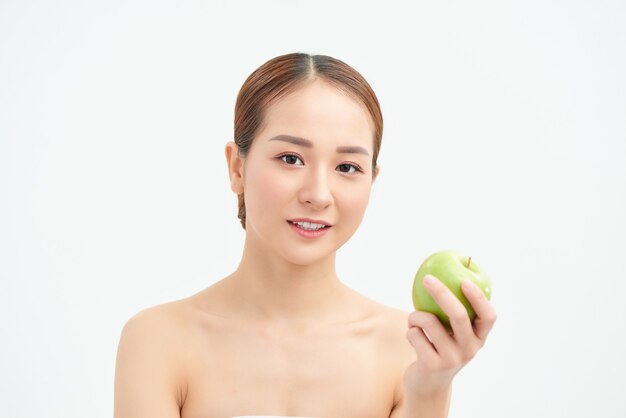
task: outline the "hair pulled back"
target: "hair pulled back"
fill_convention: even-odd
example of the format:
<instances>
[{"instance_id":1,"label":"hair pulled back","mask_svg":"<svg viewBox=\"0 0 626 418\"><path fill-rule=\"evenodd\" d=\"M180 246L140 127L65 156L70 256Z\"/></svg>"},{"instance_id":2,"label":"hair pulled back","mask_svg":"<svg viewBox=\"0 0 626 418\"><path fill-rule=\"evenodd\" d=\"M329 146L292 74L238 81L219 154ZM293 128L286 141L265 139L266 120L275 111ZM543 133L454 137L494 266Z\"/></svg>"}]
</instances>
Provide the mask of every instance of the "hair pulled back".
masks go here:
<instances>
[{"instance_id":1,"label":"hair pulled back","mask_svg":"<svg viewBox=\"0 0 626 418\"><path fill-rule=\"evenodd\" d=\"M273 103L282 97L315 80L320 79L339 89L364 105L371 116L375 129L373 135L374 148L372 163L374 175L382 139L383 120L379 102L373 90L362 75L343 61L326 55L311 55L304 53L292 53L276 57L266 62L258 68L246 79L239 92L235 106L234 125L234 141L238 148L238 155L243 158L247 156L255 136L263 126L265 110ZM245 231L246 225L246 213L244 193L238 195L239 208L238 216Z\"/></svg>"}]
</instances>

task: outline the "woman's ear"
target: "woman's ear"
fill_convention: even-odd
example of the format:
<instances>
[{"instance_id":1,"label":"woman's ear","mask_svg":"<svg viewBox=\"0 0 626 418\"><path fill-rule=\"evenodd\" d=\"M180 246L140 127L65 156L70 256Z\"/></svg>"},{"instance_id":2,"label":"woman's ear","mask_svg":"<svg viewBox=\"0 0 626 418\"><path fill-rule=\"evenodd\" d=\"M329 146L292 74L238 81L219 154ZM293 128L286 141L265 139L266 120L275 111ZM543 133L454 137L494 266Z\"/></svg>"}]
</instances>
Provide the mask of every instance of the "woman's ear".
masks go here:
<instances>
[{"instance_id":1,"label":"woman's ear","mask_svg":"<svg viewBox=\"0 0 626 418\"><path fill-rule=\"evenodd\" d=\"M234 141L228 141L225 147L225 152L231 185L231 189L235 194L243 194L243 160L238 154L238 147Z\"/></svg>"},{"instance_id":2,"label":"woman's ear","mask_svg":"<svg viewBox=\"0 0 626 418\"><path fill-rule=\"evenodd\" d=\"M373 174L372 183L375 181L378 176L380 172L380 166L381 165L377 164Z\"/></svg>"}]
</instances>

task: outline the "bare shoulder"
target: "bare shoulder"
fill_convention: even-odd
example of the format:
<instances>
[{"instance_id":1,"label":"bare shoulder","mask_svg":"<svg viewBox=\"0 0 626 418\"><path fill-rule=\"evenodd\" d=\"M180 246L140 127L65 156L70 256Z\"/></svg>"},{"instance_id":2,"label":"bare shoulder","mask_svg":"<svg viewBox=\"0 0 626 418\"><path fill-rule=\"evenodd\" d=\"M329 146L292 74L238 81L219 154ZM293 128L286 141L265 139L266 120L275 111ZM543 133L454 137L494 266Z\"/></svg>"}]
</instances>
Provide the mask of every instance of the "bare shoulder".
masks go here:
<instances>
[{"instance_id":1,"label":"bare shoulder","mask_svg":"<svg viewBox=\"0 0 626 418\"><path fill-rule=\"evenodd\" d=\"M153 336L168 334L172 332L176 332L180 330L180 326L184 325L185 321L184 317L188 308L185 300L179 300L149 307L142 310L137 313L130 318L125 325L122 332L134 332L139 331L157 333Z\"/></svg>"},{"instance_id":2,"label":"bare shoulder","mask_svg":"<svg viewBox=\"0 0 626 418\"><path fill-rule=\"evenodd\" d=\"M383 337L381 342L384 350L397 359L400 366L406 367L415 360L415 351L408 341L406 337L408 329L408 318L411 312L380 304L382 323L383 327L381 331Z\"/></svg>"},{"instance_id":3,"label":"bare shoulder","mask_svg":"<svg viewBox=\"0 0 626 418\"><path fill-rule=\"evenodd\" d=\"M121 332L120 345L125 344L131 349L149 349L143 346L150 344L150 350L159 350L160 358L164 358L173 351L176 347L175 343L185 331L186 322L184 317L185 315L185 306L179 301L162 304L143 309L128 319Z\"/></svg>"},{"instance_id":4,"label":"bare shoulder","mask_svg":"<svg viewBox=\"0 0 626 418\"><path fill-rule=\"evenodd\" d=\"M181 362L184 357L181 352L192 331L194 323L194 310L189 298L186 298L145 308L134 315L127 321L122 330L120 340L120 350L124 343L130 350L145 350L145 354L153 353L156 359L166 362L160 366L182 371L185 366Z\"/></svg>"},{"instance_id":5,"label":"bare shoulder","mask_svg":"<svg viewBox=\"0 0 626 418\"><path fill-rule=\"evenodd\" d=\"M408 317L411 312L406 311L393 307L374 302L372 305L375 309L379 318L378 325L379 346L381 350L381 357L388 361L387 365L390 375L390 379L393 383L394 387L393 392L393 410L397 411L403 397L403 382L404 374L408 366L416 360L416 354L414 349L409 342L406 337L408 329Z\"/></svg>"},{"instance_id":6,"label":"bare shoulder","mask_svg":"<svg viewBox=\"0 0 626 418\"><path fill-rule=\"evenodd\" d=\"M177 417L185 396L185 356L181 355L179 342L185 333L185 306L179 302L171 302L142 310L130 318L122 329L117 352L115 379L115 399L114 404L115 416L132 416Z\"/></svg>"}]
</instances>

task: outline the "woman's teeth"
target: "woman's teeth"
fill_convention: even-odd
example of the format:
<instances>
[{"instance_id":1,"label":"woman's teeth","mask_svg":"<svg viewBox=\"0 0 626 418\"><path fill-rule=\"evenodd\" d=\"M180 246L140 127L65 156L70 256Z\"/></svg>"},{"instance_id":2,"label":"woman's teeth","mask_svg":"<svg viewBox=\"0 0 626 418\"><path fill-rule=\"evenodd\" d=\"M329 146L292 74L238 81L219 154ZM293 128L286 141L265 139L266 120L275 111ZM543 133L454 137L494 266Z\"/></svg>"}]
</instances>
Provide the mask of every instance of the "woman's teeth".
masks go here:
<instances>
[{"instance_id":1,"label":"woman's teeth","mask_svg":"<svg viewBox=\"0 0 626 418\"><path fill-rule=\"evenodd\" d=\"M306 222L292 222L295 224L306 230L317 230L321 229L325 227L325 225L321 224L312 223Z\"/></svg>"}]
</instances>

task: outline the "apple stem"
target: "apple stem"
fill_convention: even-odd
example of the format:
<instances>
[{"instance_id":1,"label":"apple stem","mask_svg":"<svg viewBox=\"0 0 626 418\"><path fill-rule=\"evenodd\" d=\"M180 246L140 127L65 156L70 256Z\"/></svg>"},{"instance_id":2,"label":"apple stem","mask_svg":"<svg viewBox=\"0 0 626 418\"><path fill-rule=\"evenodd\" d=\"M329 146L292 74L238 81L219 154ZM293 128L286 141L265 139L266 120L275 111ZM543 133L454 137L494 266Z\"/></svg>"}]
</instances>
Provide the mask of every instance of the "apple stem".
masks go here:
<instances>
[{"instance_id":1,"label":"apple stem","mask_svg":"<svg viewBox=\"0 0 626 418\"><path fill-rule=\"evenodd\" d=\"M470 266L471 260L471 255L468 259L467 267L469 270Z\"/></svg>"}]
</instances>

